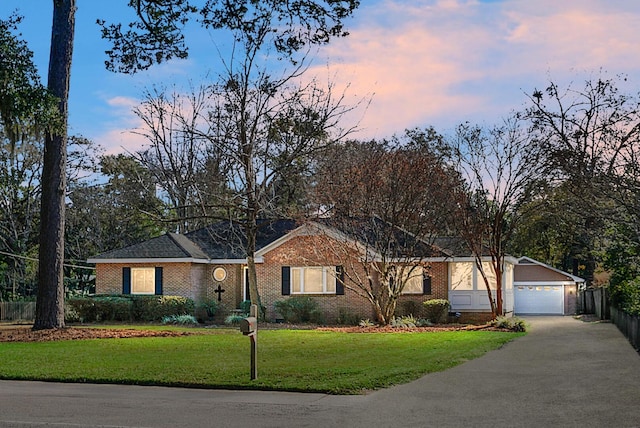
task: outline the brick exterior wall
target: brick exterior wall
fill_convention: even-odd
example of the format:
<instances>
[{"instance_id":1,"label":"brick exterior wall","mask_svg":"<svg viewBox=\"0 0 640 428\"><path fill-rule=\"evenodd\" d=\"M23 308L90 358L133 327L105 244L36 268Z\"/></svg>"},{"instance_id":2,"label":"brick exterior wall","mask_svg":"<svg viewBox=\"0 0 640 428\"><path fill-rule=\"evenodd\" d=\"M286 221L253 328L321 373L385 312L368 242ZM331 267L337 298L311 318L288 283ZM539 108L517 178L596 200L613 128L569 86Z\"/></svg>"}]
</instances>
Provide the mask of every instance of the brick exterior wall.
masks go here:
<instances>
[{"instance_id":1,"label":"brick exterior wall","mask_svg":"<svg viewBox=\"0 0 640 428\"><path fill-rule=\"evenodd\" d=\"M314 236L299 236L291 239L264 255L264 263L256 265L259 287L263 304L267 309L267 316L273 320L280 318L273 306L276 301L291 298L282 294L282 267L323 266L342 266L345 270L345 286L344 295L323 294L317 295L306 295L317 301L326 318L326 322L335 324L341 312L357 319L374 319L374 313L370 302L355 291L356 286L349 278L366 277L363 267L355 253L344 250L345 244L336 241L326 242L331 238ZM400 296L397 312L402 315L410 313L417 317L422 316L422 302L430 299L447 298L448 276L447 263L433 263L428 268L432 278L432 295L417 294ZM341 251L335 251L338 246Z\"/></svg>"},{"instance_id":2,"label":"brick exterior wall","mask_svg":"<svg viewBox=\"0 0 640 428\"><path fill-rule=\"evenodd\" d=\"M282 267L327 266L344 266L346 282L344 295L326 294L308 295L318 302L327 323L335 323L341 313L355 319L374 319L374 315L370 302L348 287L356 288L348 278L357 276L363 279L366 275L363 267L353 252L343 251L345 245L334 241L332 245L340 247L340 252L327 248L327 237L309 236L296 236L265 254L263 263L256 263L259 290L263 304L266 308L268 319L274 321L282 317L274 310L274 302L292 297L282 294ZM220 293L222 312L237 308L243 300L244 265L211 265L192 263L148 263L126 264L97 263L96 268L96 294L122 294L122 267L163 267L163 294L189 297L198 302L204 300L218 300L217 286L225 291ZM430 295L408 294L400 296L397 309L399 315L412 314L417 317L422 317L422 302L431 299L448 299L448 274L447 263L431 263L426 268L432 278ZM223 267L227 274L223 281L218 282L213 280L212 273L216 267Z\"/></svg>"}]
</instances>

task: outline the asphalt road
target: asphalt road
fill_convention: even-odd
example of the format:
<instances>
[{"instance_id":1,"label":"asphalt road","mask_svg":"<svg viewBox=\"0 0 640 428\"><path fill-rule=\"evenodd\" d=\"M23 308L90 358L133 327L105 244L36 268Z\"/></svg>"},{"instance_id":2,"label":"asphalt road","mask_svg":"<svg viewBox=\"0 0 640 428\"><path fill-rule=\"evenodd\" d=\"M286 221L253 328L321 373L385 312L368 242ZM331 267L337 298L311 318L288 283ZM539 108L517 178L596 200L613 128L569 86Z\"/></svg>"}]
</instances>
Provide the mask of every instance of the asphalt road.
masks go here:
<instances>
[{"instance_id":1,"label":"asphalt road","mask_svg":"<svg viewBox=\"0 0 640 428\"><path fill-rule=\"evenodd\" d=\"M443 372L431 374L411 383L359 396L335 396L315 394L204 390L174 388L5 381L0 381L0 427L369 427L640 427L640 357L612 323L584 323L569 317L532 317L527 319L532 326L529 334L479 358Z\"/></svg>"}]
</instances>

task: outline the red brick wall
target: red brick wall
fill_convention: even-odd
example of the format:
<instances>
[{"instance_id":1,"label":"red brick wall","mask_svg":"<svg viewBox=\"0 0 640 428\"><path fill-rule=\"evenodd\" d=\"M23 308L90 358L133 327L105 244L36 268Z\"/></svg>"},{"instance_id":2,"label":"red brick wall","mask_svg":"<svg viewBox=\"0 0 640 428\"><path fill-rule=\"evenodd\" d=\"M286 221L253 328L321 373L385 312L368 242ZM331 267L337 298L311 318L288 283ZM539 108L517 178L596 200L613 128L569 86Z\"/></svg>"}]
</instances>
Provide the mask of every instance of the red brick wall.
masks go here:
<instances>
[{"instance_id":1,"label":"red brick wall","mask_svg":"<svg viewBox=\"0 0 640 428\"><path fill-rule=\"evenodd\" d=\"M113 264L97 263L96 294L122 294L122 267L163 267L163 294L168 295L177 295L191 298L197 301L212 299L218 301L218 295L215 291L219 284L224 291L221 295L221 304L224 310L236 309L243 300L243 265L212 265L185 263L167 263ZM344 251L345 244L333 242L333 248L327 246L327 237L311 236L299 236L291 239L264 255L264 263L256 264L259 288L263 305L267 308L267 319L274 320L281 317L273 308L276 301L291 298L282 294L282 266L342 266L346 271L346 278L357 276L361 278L366 277L363 267L353 251ZM328 323L335 323L341 311L357 319L374 319L374 315L370 302L355 291L355 285L347 279L344 295L308 295L316 300L323 311ZM432 295L401 295L398 304L398 313L402 315L410 313L417 317L421 316L422 302L431 299L447 299L448 272L446 263L433 263L428 268L432 278ZM221 266L227 271L227 277L222 282L215 282L211 275L214 269Z\"/></svg>"},{"instance_id":2,"label":"red brick wall","mask_svg":"<svg viewBox=\"0 0 640 428\"><path fill-rule=\"evenodd\" d=\"M123 267L141 268L142 267L163 267L163 294L188 297L192 299L196 297L196 289L192 286L193 282L192 275L192 264L188 263L146 263L124 264L112 264L98 263L96 266L96 294L122 294L122 271Z\"/></svg>"},{"instance_id":3,"label":"red brick wall","mask_svg":"<svg viewBox=\"0 0 640 428\"><path fill-rule=\"evenodd\" d=\"M308 295L317 301L325 316L328 323L335 323L341 311L359 319L374 319L374 313L370 302L356 292L357 288L348 278L353 277L366 278L364 268L353 251L344 250L345 244L333 242L327 244L328 237L308 236L300 236L291 239L268 253L264 257L264 263L256 266L260 291L263 304L267 309L267 316L271 319L281 318L275 311L273 306L276 301L286 299L292 296L282 296L281 284L282 266L342 266L345 270L346 283L344 295ZM447 299L448 272L446 263L434 263L429 266L429 271L432 276L432 295L401 295L397 309L400 314L410 306L418 309L421 313L413 313L417 317L421 316L422 303L426 300L440 298ZM334 248L341 248L337 252ZM410 301L414 303L405 303Z\"/></svg>"}]
</instances>

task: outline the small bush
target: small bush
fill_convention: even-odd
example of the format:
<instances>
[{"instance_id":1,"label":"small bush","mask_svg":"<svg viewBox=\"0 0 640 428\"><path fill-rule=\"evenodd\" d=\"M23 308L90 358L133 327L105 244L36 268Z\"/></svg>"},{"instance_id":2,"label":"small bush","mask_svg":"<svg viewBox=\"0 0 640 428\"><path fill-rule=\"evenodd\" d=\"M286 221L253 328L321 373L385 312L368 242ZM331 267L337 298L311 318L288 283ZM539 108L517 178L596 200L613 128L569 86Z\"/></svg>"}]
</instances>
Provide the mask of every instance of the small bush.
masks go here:
<instances>
[{"instance_id":1,"label":"small bush","mask_svg":"<svg viewBox=\"0 0 640 428\"><path fill-rule=\"evenodd\" d=\"M419 302L412 300L407 300L399 303L399 306L396 311L398 316L406 316L411 315L415 317L420 316L422 312L423 308Z\"/></svg>"},{"instance_id":2,"label":"small bush","mask_svg":"<svg viewBox=\"0 0 640 428\"><path fill-rule=\"evenodd\" d=\"M362 319L364 320L359 320L361 321L357 324L361 327L373 327L377 324L374 323L368 319Z\"/></svg>"},{"instance_id":3,"label":"small bush","mask_svg":"<svg viewBox=\"0 0 640 428\"><path fill-rule=\"evenodd\" d=\"M517 332L525 332L527 329L527 325L525 321L519 318L500 316L491 322L491 325L498 328L502 328L510 330Z\"/></svg>"},{"instance_id":4,"label":"small bush","mask_svg":"<svg viewBox=\"0 0 640 428\"><path fill-rule=\"evenodd\" d=\"M309 322L318 324L322 324L324 321L323 316L316 301L308 296L295 296L284 300L274 302L274 306L275 310L282 315L285 322L290 323L305 323Z\"/></svg>"},{"instance_id":5,"label":"small bush","mask_svg":"<svg viewBox=\"0 0 640 428\"><path fill-rule=\"evenodd\" d=\"M244 300L244 301L240 303L239 309L243 311L242 312L248 315L250 313L251 301L249 300Z\"/></svg>"},{"instance_id":6,"label":"small bush","mask_svg":"<svg viewBox=\"0 0 640 428\"><path fill-rule=\"evenodd\" d=\"M421 318L416 321L416 326L421 327L428 327L433 326L433 324L429 319Z\"/></svg>"},{"instance_id":7,"label":"small bush","mask_svg":"<svg viewBox=\"0 0 640 428\"><path fill-rule=\"evenodd\" d=\"M234 313L229 315L225 318L224 323L227 325L239 325L241 321L245 318L245 316L241 314Z\"/></svg>"},{"instance_id":8,"label":"small bush","mask_svg":"<svg viewBox=\"0 0 640 428\"><path fill-rule=\"evenodd\" d=\"M447 318L450 308L450 302L445 299L431 299L422 303L425 309L425 317L432 322L438 324L447 322Z\"/></svg>"},{"instance_id":9,"label":"small bush","mask_svg":"<svg viewBox=\"0 0 640 428\"><path fill-rule=\"evenodd\" d=\"M407 328L415 328L416 326L416 319L411 315L407 316L399 317L395 317L391 320L390 325L391 327L396 328L406 329Z\"/></svg>"},{"instance_id":10,"label":"small bush","mask_svg":"<svg viewBox=\"0 0 640 428\"><path fill-rule=\"evenodd\" d=\"M194 313L195 307L193 300L185 297L177 296L132 296L134 319L138 321L160 321L163 317L173 315L188 315Z\"/></svg>"},{"instance_id":11,"label":"small bush","mask_svg":"<svg viewBox=\"0 0 640 428\"><path fill-rule=\"evenodd\" d=\"M132 303L130 299L126 297L116 296L96 296L92 297L83 297L68 299L66 303L66 318L71 321L90 322L117 321L124 321L128 322L132 320Z\"/></svg>"},{"instance_id":12,"label":"small bush","mask_svg":"<svg viewBox=\"0 0 640 428\"><path fill-rule=\"evenodd\" d=\"M209 299L200 302L196 307L196 311L197 317L200 322L212 321L217 313L219 306L218 302L214 299Z\"/></svg>"},{"instance_id":13,"label":"small bush","mask_svg":"<svg viewBox=\"0 0 640 428\"><path fill-rule=\"evenodd\" d=\"M170 316L166 316L162 318L162 324L183 325L196 325L199 323L194 316L190 315L172 315Z\"/></svg>"},{"instance_id":14,"label":"small bush","mask_svg":"<svg viewBox=\"0 0 640 428\"><path fill-rule=\"evenodd\" d=\"M338 316L336 322L339 325L348 325L353 326L358 325L360 320L358 314L352 313L350 309L341 306L338 310Z\"/></svg>"}]
</instances>

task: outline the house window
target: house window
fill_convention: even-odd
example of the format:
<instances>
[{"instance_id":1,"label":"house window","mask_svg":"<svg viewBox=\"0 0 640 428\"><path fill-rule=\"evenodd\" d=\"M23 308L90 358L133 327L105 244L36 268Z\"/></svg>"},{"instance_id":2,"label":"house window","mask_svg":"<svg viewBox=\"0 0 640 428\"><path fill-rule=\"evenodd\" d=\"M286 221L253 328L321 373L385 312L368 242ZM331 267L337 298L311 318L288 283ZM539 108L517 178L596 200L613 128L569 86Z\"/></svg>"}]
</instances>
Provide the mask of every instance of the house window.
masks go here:
<instances>
[{"instance_id":1,"label":"house window","mask_svg":"<svg viewBox=\"0 0 640 428\"><path fill-rule=\"evenodd\" d=\"M496 276L495 271L493 267L493 263L489 262L482 262L482 269L486 276L491 290L496 290ZM478 289L486 289L486 285L484 284L484 280L481 273L478 270Z\"/></svg>"},{"instance_id":2,"label":"house window","mask_svg":"<svg viewBox=\"0 0 640 428\"><path fill-rule=\"evenodd\" d=\"M291 267L291 294L336 294L336 272L335 267Z\"/></svg>"},{"instance_id":3,"label":"house window","mask_svg":"<svg viewBox=\"0 0 640 428\"><path fill-rule=\"evenodd\" d=\"M151 267L152 268L131 268L131 294L144 294L151 295L155 294L155 268Z\"/></svg>"},{"instance_id":4,"label":"house window","mask_svg":"<svg viewBox=\"0 0 640 428\"><path fill-rule=\"evenodd\" d=\"M423 268L419 266L418 267L410 268L408 267L404 273L403 271L403 276L406 278L403 289L401 294L424 294L424 285Z\"/></svg>"},{"instance_id":5,"label":"house window","mask_svg":"<svg viewBox=\"0 0 640 428\"><path fill-rule=\"evenodd\" d=\"M458 263L451 263L451 290L473 290L473 278L474 262L460 262Z\"/></svg>"}]
</instances>

